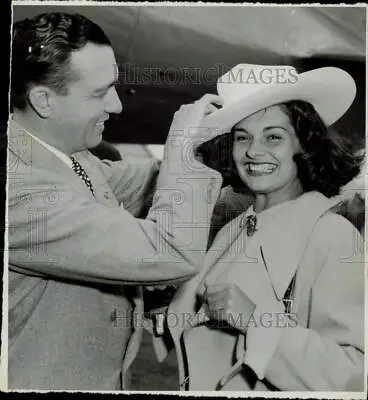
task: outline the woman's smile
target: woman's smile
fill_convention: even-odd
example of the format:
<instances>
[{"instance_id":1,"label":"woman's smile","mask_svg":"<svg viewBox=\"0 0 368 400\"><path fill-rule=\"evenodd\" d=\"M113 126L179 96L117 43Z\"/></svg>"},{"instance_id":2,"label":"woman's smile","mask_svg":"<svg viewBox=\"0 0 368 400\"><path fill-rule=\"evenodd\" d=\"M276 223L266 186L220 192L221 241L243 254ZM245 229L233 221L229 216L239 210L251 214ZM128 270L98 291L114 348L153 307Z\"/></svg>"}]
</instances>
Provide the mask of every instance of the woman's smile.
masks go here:
<instances>
[{"instance_id":1,"label":"woman's smile","mask_svg":"<svg viewBox=\"0 0 368 400\"><path fill-rule=\"evenodd\" d=\"M264 162L265 163L256 162L258 163L252 162L247 162L249 161L245 162L245 171L249 176L254 177L262 176L267 175L273 174L276 170L278 166L276 164L272 163Z\"/></svg>"}]
</instances>

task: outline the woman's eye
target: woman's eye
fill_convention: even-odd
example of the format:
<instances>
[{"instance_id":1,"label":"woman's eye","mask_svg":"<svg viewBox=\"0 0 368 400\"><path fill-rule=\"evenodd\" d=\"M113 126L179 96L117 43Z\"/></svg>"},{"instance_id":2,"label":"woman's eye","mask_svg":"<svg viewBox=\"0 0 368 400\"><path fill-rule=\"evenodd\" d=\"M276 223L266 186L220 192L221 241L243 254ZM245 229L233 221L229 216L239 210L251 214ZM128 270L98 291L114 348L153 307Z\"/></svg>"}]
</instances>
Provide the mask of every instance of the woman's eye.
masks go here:
<instances>
[{"instance_id":1,"label":"woman's eye","mask_svg":"<svg viewBox=\"0 0 368 400\"><path fill-rule=\"evenodd\" d=\"M268 140L273 141L277 141L282 139L283 138L279 135L275 134L271 134L267 136Z\"/></svg>"},{"instance_id":2,"label":"woman's eye","mask_svg":"<svg viewBox=\"0 0 368 400\"><path fill-rule=\"evenodd\" d=\"M236 141L239 142L246 141L250 139L248 136L244 135L237 135L236 137Z\"/></svg>"}]
</instances>

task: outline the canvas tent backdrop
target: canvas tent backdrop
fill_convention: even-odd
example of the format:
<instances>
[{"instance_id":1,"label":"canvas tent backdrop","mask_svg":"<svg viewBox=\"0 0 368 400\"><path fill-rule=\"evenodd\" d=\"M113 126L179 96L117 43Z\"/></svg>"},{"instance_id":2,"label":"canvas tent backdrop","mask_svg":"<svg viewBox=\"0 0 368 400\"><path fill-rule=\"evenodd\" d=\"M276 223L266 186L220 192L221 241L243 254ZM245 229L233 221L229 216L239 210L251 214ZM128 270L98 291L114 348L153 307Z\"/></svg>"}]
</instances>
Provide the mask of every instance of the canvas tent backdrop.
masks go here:
<instances>
[{"instance_id":1,"label":"canvas tent backdrop","mask_svg":"<svg viewBox=\"0 0 368 400\"><path fill-rule=\"evenodd\" d=\"M117 87L124 109L120 116L112 116L106 126L104 136L107 141L119 143L163 144L166 138L174 112L183 104L194 101L207 92L216 93L216 81L219 76L238 63L287 64L296 66L300 71L328 65L341 67L351 73L358 85L358 94L351 109L336 125L343 133L363 138L365 131L365 44L366 9L362 7L296 7L275 6L267 7L243 6L218 6L214 5L200 6L146 6L108 6L100 5L78 6L72 5L49 6L40 4L31 6L13 5L13 22L43 12L54 11L73 12L85 15L101 26L112 42L120 71L120 83Z\"/></svg>"}]
</instances>

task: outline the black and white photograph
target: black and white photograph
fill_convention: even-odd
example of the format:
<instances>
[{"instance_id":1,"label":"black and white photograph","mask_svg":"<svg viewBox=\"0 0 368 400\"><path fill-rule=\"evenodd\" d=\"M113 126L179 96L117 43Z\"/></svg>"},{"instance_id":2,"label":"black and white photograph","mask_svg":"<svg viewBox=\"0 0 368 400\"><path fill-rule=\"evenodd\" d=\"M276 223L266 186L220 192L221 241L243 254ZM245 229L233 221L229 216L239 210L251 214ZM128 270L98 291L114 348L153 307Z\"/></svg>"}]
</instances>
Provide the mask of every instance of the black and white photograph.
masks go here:
<instances>
[{"instance_id":1,"label":"black and white photograph","mask_svg":"<svg viewBox=\"0 0 368 400\"><path fill-rule=\"evenodd\" d=\"M367 283L365 211L366 193L366 5L321 5L229 3L134 3L93 1L19 1L12 1L6 176L6 206L1 355L1 391L142 393L147 392L226 396L275 396L367 399Z\"/></svg>"}]
</instances>

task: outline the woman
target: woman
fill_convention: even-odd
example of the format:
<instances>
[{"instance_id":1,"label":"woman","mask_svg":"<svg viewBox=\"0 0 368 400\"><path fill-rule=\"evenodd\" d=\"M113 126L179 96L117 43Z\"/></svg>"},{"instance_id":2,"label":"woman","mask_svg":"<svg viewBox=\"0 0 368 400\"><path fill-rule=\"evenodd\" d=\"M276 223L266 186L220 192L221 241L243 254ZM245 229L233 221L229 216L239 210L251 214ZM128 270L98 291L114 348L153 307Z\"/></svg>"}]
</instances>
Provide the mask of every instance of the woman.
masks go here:
<instances>
[{"instance_id":1,"label":"woman","mask_svg":"<svg viewBox=\"0 0 368 400\"><path fill-rule=\"evenodd\" d=\"M253 201L248 209L221 229L209 249L201 272L178 290L168 309L167 322L178 357L181 390L208 390L363 391L364 355L364 274L363 251L360 234L349 221L331 210L342 187L359 173L362 157L354 155L353 147L347 139L327 129L347 111L355 96L355 83L347 73L337 68L323 68L298 75L292 67L283 66L284 80L280 82L280 67L240 64L218 80L218 93L225 103L220 110L212 111L203 121L203 126L216 128L219 135L230 129L231 133L219 138L219 153L212 152L212 161L207 158L202 145L203 161L222 172L229 182L246 187ZM164 349L158 338L155 343L157 352Z\"/></svg>"}]
</instances>

